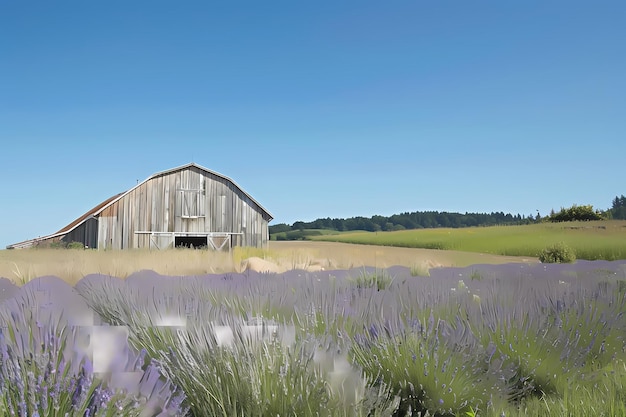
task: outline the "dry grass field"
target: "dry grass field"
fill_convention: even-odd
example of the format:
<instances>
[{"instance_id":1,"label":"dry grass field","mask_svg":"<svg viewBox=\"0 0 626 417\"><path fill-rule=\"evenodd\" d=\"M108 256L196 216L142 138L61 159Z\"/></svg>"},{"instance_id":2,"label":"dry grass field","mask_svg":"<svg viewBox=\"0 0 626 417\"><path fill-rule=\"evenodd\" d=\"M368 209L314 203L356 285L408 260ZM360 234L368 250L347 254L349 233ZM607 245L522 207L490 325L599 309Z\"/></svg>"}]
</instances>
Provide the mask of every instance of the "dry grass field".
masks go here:
<instances>
[{"instance_id":1,"label":"dry grass field","mask_svg":"<svg viewBox=\"0 0 626 417\"><path fill-rule=\"evenodd\" d=\"M397 265L411 267L429 266L428 268L447 266L463 267L475 264L499 264L517 262L538 262L537 258L505 256L465 252L369 245L347 244L335 242L309 241L272 241L269 246L271 251L277 254L282 260L298 259L302 262L307 262L311 265L319 265L326 269L347 269L355 267L368 266L383 268Z\"/></svg>"},{"instance_id":2,"label":"dry grass field","mask_svg":"<svg viewBox=\"0 0 626 417\"><path fill-rule=\"evenodd\" d=\"M250 269L277 273L295 269L315 270L346 269L367 266L382 268L398 265L414 268L425 274L431 268L443 266L466 266L474 264L498 264L514 262L538 262L533 258L512 257L463 252L348 244L344 243L303 241L279 242L271 241L267 250L248 248L235 248L231 254L201 250L177 249L162 251L106 251L49 249L7 250L0 251L0 276L20 284L42 276L56 275L72 285L88 274L105 274L124 278L133 273L143 270L152 270L162 275L181 276L234 272Z\"/></svg>"}]
</instances>

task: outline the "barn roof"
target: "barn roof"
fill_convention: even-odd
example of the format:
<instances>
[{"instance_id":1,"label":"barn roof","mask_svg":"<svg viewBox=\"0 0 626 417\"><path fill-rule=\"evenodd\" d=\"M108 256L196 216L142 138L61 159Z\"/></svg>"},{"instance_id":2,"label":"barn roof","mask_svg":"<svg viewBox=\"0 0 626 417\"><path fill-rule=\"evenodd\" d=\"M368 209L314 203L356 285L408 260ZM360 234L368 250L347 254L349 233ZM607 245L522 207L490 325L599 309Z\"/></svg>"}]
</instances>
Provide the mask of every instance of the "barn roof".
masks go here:
<instances>
[{"instance_id":1,"label":"barn roof","mask_svg":"<svg viewBox=\"0 0 626 417\"><path fill-rule=\"evenodd\" d=\"M20 248L28 247L39 241L50 239L67 234L87 220L98 215L106 208L151 179L178 171L194 167L223 179L231 184L238 189L245 195L267 215L269 222L273 219L273 215L257 202L257 201L230 178L194 163L190 163L185 165L156 173L134 187L125 192L120 193L107 199L96 206L57 232L49 235L13 244L7 246L7 249Z\"/></svg>"},{"instance_id":2,"label":"barn roof","mask_svg":"<svg viewBox=\"0 0 626 417\"><path fill-rule=\"evenodd\" d=\"M109 206L143 184L157 177L169 174L178 171L194 167L223 179L231 184L238 189L245 195L267 215L269 221L273 220L273 215L268 211L249 194L242 189L237 183L230 178L194 163L190 163L185 165L160 172L154 174L142 182L138 184L124 193L122 193L101 206L98 210L94 211L93 215L95 216L104 210Z\"/></svg>"},{"instance_id":3,"label":"barn roof","mask_svg":"<svg viewBox=\"0 0 626 417\"><path fill-rule=\"evenodd\" d=\"M69 232L89 218L100 212L103 207L108 206L112 202L118 199L118 198L125 193L120 193L111 197L90 210L77 219L54 234L48 237L53 237L57 235L61 235L69 233Z\"/></svg>"},{"instance_id":4,"label":"barn roof","mask_svg":"<svg viewBox=\"0 0 626 417\"><path fill-rule=\"evenodd\" d=\"M38 242L62 236L70 232L88 219L94 216L94 213L98 212L103 207L120 197L123 193L121 193L111 197L90 210L57 232L52 234L40 237L9 245L5 248L10 249L16 249L29 247Z\"/></svg>"}]
</instances>

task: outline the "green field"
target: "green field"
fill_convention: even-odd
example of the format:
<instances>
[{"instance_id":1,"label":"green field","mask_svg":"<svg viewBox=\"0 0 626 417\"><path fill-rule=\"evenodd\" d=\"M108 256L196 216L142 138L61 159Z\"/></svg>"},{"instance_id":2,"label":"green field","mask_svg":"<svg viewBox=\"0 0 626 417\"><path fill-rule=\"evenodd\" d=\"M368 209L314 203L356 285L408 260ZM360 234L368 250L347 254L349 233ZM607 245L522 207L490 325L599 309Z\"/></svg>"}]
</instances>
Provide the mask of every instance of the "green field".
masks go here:
<instances>
[{"instance_id":1,"label":"green field","mask_svg":"<svg viewBox=\"0 0 626 417\"><path fill-rule=\"evenodd\" d=\"M578 259L595 260L603 259L608 260L626 259L626 221L608 221L546 223L517 226L502 226L453 229L449 228L423 229L388 232L362 232L346 233L309 237L314 240L319 240L361 244L463 251L512 256L525 256L536 257L545 247L561 242L572 248L575 252Z\"/></svg>"}]
</instances>

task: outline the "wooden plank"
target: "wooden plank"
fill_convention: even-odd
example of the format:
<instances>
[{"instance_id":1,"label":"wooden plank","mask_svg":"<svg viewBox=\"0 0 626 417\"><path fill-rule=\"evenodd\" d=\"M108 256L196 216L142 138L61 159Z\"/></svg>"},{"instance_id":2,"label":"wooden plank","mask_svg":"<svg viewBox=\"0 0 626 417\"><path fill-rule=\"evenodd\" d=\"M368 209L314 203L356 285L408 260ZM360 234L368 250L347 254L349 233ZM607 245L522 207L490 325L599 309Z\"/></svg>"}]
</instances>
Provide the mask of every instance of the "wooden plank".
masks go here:
<instances>
[{"instance_id":1,"label":"wooden plank","mask_svg":"<svg viewBox=\"0 0 626 417\"><path fill-rule=\"evenodd\" d=\"M264 211L240 189L225 179L195 167L164 173L141 184L104 210L101 214L98 226L98 246L104 248L125 248L150 247L150 239L134 232L140 230L160 232L180 232L199 233L218 232L241 233L230 239L230 246L242 245L261 246L266 245L269 239L268 226ZM203 190L198 194L189 191L189 203L188 218L183 219L183 197L179 189L194 190Z\"/></svg>"}]
</instances>

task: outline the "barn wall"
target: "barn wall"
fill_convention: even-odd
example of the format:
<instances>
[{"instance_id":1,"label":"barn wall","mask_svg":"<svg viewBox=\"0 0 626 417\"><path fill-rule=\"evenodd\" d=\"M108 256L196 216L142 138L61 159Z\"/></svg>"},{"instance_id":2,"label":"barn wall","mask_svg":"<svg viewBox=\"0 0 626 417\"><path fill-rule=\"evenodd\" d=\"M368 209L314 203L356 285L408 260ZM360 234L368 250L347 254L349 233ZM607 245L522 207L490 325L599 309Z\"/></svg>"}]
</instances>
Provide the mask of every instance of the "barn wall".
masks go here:
<instances>
[{"instance_id":1,"label":"barn wall","mask_svg":"<svg viewBox=\"0 0 626 417\"><path fill-rule=\"evenodd\" d=\"M233 236L233 245L262 247L269 241L268 219L263 210L242 191L226 179L195 167L190 167L154 177L141 184L103 210L99 218L98 247L104 249L148 248L157 243L160 247L166 245L168 237L160 234L158 242L147 234L137 234L136 231L151 232L167 232L208 233L215 232L244 233L240 236Z\"/></svg>"},{"instance_id":2,"label":"barn wall","mask_svg":"<svg viewBox=\"0 0 626 417\"><path fill-rule=\"evenodd\" d=\"M91 248L96 248L98 240L97 238L98 234L98 220L94 218L89 218L75 228L71 231L64 235L61 240L67 243L76 242L80 242L85 246Z\"/></svg>"}]
</instances>

